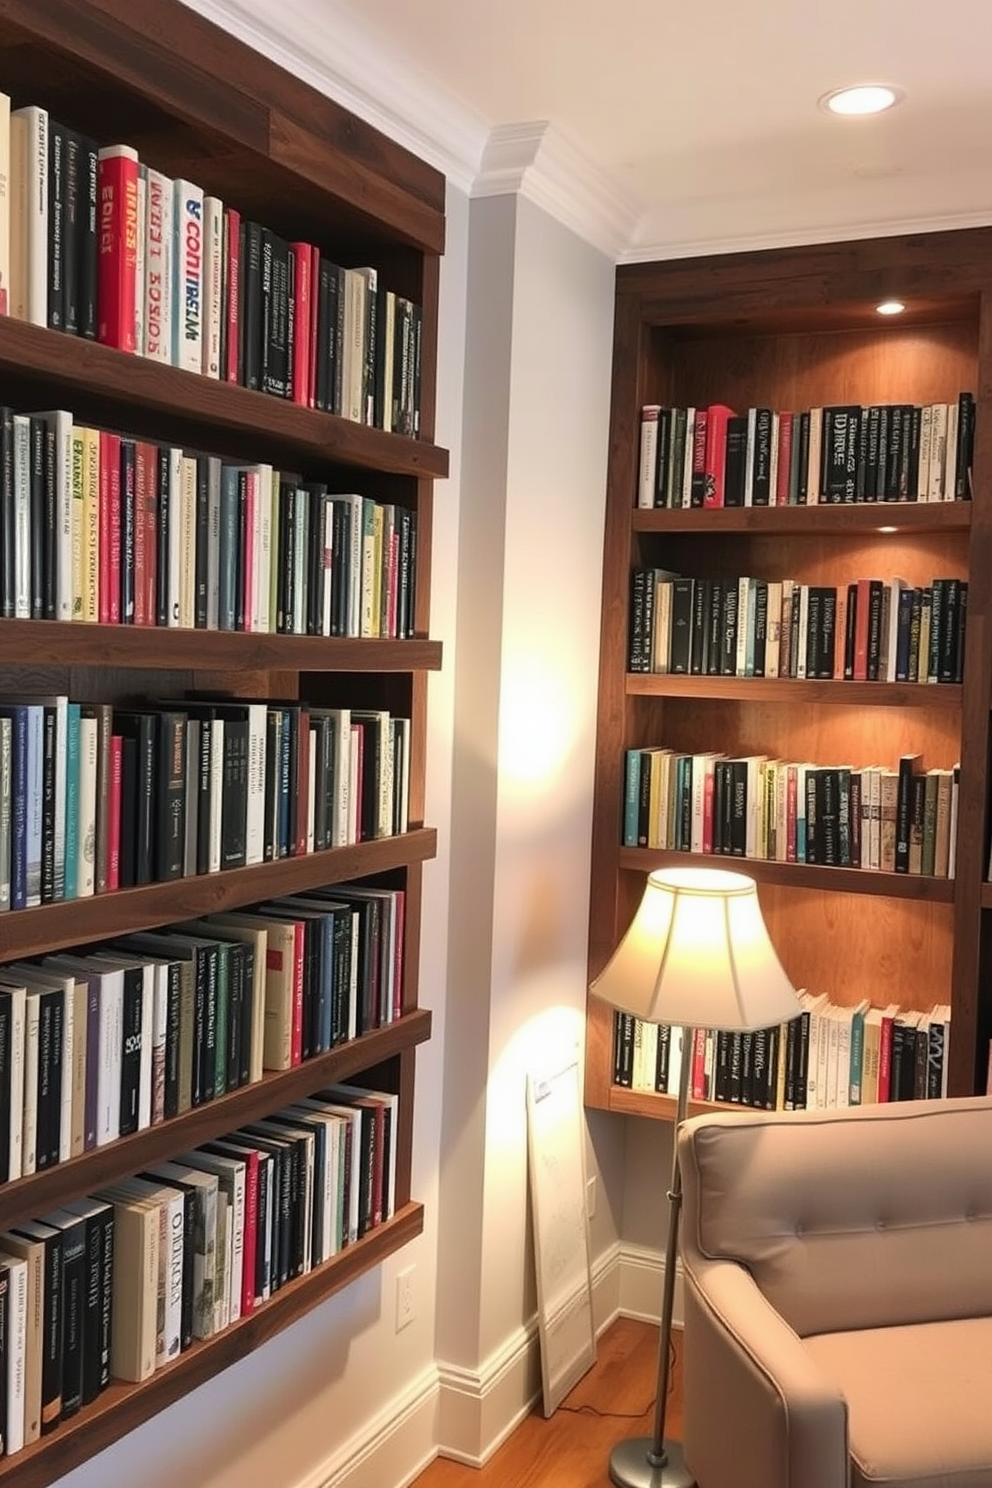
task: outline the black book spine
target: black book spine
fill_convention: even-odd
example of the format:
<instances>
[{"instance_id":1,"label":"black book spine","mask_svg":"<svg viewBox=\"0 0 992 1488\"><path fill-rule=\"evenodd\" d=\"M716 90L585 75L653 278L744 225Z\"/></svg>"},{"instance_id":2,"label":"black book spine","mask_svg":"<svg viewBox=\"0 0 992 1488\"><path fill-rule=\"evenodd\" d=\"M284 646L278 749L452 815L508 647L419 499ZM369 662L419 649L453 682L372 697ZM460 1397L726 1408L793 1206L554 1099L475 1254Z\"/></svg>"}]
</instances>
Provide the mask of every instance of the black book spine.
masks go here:
<instances>
[{"instance_id":1,"label":"black book spine","mask_svg":"<svg viewBox=\"0 0 992 1488\"><path fill-rule=\"evenodd\" d=\"M81 1390L81 1405L87 1405L97 1398L101 1388L101 1318L103 1262L103 1210L88 1216L85 1221L85 1264L82 1335L83 1355Z\"/></svg>"},{"instance_id":2,"label":"black book spine","mask_svg":"<svg viewBox=\"0 0 992 1488\"><path fill-rule=\"evenodd\" d=\"M754 612L754 631L753 676L764 678L767 636L768 602L768 583L763 580L754 580L755 603Z\"/></svg>"},{"instance_id":3,"label":"black book spine","mask_svg":"<svg viewBox=\"0 0 992 1488\"><path fill-rule=\"evenodd\" d=\"M46 1435L55 1430L61 1418L62 1407L63 1271L63 1237L60 1231L45 1237L43 1337L42 1342L42 1379L41 1434Z\"/></svg>"},{"instance_id":4,"label":"black book spine","mask_svg":"<svg viewBox=\"0 0 992 1488\"><path fill-rule=\"evenodd\" d=\"M261 388L263 331L262 308L262 242L263 230L257 222L248 221L243 223L244 241L241 257L241 356L244 386L251 389Z\"/></svg>"},{"instance_id":5,"label":"black book spine","mask_svg":"<svg viewBox=\"0 0 992 1488\"><path fill-rule=\"evenodd\" d=\"M47 544L47 473L46 462L48 431L44 420L32 416L30 423L30 611L32 620L45 618Z\"/></svg>"},{"instance_id":6,"label":"black book spine","mask_svg":"<svg viewBox=\"0 0 992 1488\"><path fill-rule=\"evenodd\" d=\"M185 856L186 776L186 735L187 714L169 710L156 715L158 732L156 784L155 867L155 878L159 881L169 881L183 876Z\"/></svg>"},{"instance_id":7,"label":"black book spine","mask_svg":"<svg viewBox=\"0 0 992 1488\"><path fill-rule=\"evenodd\" d=\"M733 582L715 579L710 582L710 595L709 612L707 618L707 637L705 649L706 659L706 675L721 675L723 617L725 592L729 587L733 587L736 595L736 586Z\"/></svg>"},{"instance_id":8,"label":"black book spine","mask_svg":"<svg viewBox=\"0 0 992 1488\"><path fill-rule=\"evenodd\" d=\"M797 504L807 504L809 489L810 412L806 410L798 414L798 431L794 423L793 438L797 468L796 496Z\"/></svg>"},{"instance_id":9,"label":"black book spine","mask_svg":"<svg viewBox=\"0 0 992 1488\"><path fill-rule=\"evenodd\" d=\"M100 1390L105 1389L110 1382L110 1371L113 1307L114 1208L108 1204L102 1214L100 1230L101 1238L101 1258L100 1315L99 1326Z\"/></svg>"},{"instance_id":10,"label":"black book spine","mask_svg":"<svg viewBox=\"0 0 992 1488\"><path fill-rule=\"evenodd\" d=\"M14 618L16 583L15 573L16 555L14 486L13 409L4 405L0 410L0 618Z\"/></svg>"},{"instance_id":11,"label":"black book spine","mask_svg":"<svg viewBox=\"0 0 992 1488\"><path fill-rule=\"evenodd\" d=\"M769 506L771 498L771 475L772 409L758 407L755 411L755 433L752 474L752 506Z\"/></svg>"},{"instance_id":12,"label":"black book spine","mask_svg":"<svg viewBox=\"0 0 992 1488\"><path fill-rule=\"evenodd\" d=\"M129 967L124 968L122 1055L120 1085L120 1136L130 1135L138 1130L142 1035L143 999L142 995L144 974L142 967Z\"/></svg>"},{"instance_id":13,"label":"black book spine","mask_svg":"<svg viewBox=\"0 0 992 1488\"><path fill-rule=\"evenodd\" d=\"M239 1088L242 1082L242 1041L244 1026L243 1006L246 993L244 975L244 952L246 947L238 942L231 942L229 949L229 970L226 1038L227 1036L225 1090L230 1091Z\"/></svg>"},{"instance_id":14,"label":"black book spine","mask_svg":"<svg viewBox=\"0 0 992 1488\"><path fill-rule=\"evenodd\" d=\"M194 628L203 629L207 628L208 552L209 510L210 493L209 488L209 461L207 455L201 454L196 457L194 588Z\"/></svg>"},{"instance_id":15,"label":"black book spine","mask_svg":"<svg viewBox=\"0 0 992 1488\"><path fill-rule=\"evenodd\" d=\"M739 587L736 582L732 581L724 585L720 658L720 675L731 676L736 675L736 648L738 627L743 621L738 612Z\"/></svg>"},{"instance_id":16,"label":"black book spine","mask_svg":"<svg viewBox=\"0 0 992 1488\"><path fill-rule=\"evenodd\" d=\"M200 960L203 966L203 1032L199 1048L201 1097L204 1102L213 1099L217 1093L216 1084L218 1057L219 958L216 946L201 948Z\"/></svg>"},{"instance_id":17,"label":"black book spine","mask_svg":"<svg viewBox=\"0 0 992 1488\"><path fill-rule=\"evenodd\" d=\"M66 180L66 132L64 127L50 117L48 135L48 276L47 323L50 329L65 330L64 255L64 227Z\"/></svg>"},{"instance_id":18,"label":"black book spine","mask_svg":"<svg viewBox=\"0 0 992 1488\"><path fill-rule=\"evenodd\" d=\"M36 1149L36 1169L52 1167L59 1159L61 1118L62 1046L62 991L54 989L41 992L39 1000Z\"/></svg>"},{"instance_id":19,"label":"black book spine","mask_svg":"<svg viewBox=\"0 0 992 1488\"><path fill-rule=\"evenodd\" d=\"M155 558L156 590L156 624L162 628L169 625L169 565L171 486L171 463L169 447L162 445L157 447L157 540Z\"/></svg>"},{"instance_id":20,"label":"black book spine","mask_svg":"<svg viewBox=\"0 0 992 1488\"><path fill-rule=\"evenodd\" d=\"M674 580L672 586L671 615L671 637L669 669L674 674L689 675L691 662L691 641L694 605L695 580L683 577Z\"/></svg>"},{"instance_id":21,"label":"black book spine","mask_svg":"<svg viewBox=\"0 0 992 1488\"><path fill-rule=\"evenodd\" d=\"M935 577L932 581L931 590L931 607L929 637L928 672L928 679L939 680L942 630L945 624L947 580Z\"/></svg>"},{"instance_id":22,"label":"black book spine","mask_svg":"<svg viewBox=\"0 0 992 1488\"><path fill-rule=\"evenodd\" d=\"M248 781L248 721L229 717L225 721L221 821L221 869L244 866L246 858L246 840Z\"/></svg>"},{"instance_id":23,"label":"black book spine","mask_svg":"<svg viewBox=\"0 0 992 1488\"><path fill-rule=\"evenodd\" d=\"M63 261L64 329L71 334L80 334L80 265L81 231L86 204L83 194L87 185L83 155L83 143L77 133L66 128L64 161L65 166L63 224L62 239Z\"/></svg>"},{"instance_id":24,"label":"black book spine","mask_svg":"<svg viewBox=\"0 0 992 1488\"><path fill-rule=\"evenodd\" d=\"M82 1405L85 1356L85 1324L88 1262L86 1242L86 1222L81 1219L64 1231L63 1248L63 1386L61 1419L65 1420L76 1414Z\"/></svg>"},{"instance_id":25,"label":"black book spine","mask_svg":"<svg viewBox=\"0 0 992 1488\"><path fill-rule=\"evenodd\" d=\"M56 796L56 754L57 748L56 727L57 715L55 706L45 705L43 712L42 826L41 841L41 903L50 903L55 899L56 885L55 846Z\"/></svg>"},{"instance_id":26,"label":"black book spine","mask_svg":"<svg viewBox=\"0 0 992 1488\"><path fill-rule=\"evenodd\" d=\"M87 339L97 339L97 259L98 155L96 142L83 136L80 141L81 211L78 234L78 278L79 334Z\"/></svg>"},{"instance_id":27,"label":"black book spine","mask_svg":"<svg viewBox=\"0 0 992 1488\"><path fill-rule=\"evenodd\" d=\"M179 1056L181 1013L181 972L177 962L169 962L168 969L165 1068L164 1113L167 1120L179 1114L180 1068Z\"/></svg>"}]
</instances>

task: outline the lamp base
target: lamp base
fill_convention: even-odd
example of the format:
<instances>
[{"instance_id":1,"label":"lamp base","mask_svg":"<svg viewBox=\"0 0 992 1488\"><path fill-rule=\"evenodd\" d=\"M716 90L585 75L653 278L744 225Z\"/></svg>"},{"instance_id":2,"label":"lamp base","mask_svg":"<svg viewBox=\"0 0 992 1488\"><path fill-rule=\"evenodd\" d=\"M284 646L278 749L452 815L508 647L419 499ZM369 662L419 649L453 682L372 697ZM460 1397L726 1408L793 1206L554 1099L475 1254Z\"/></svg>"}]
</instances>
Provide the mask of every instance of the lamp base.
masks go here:
<instances>
[{"instance_id":1,"label":"lamp base","mask_svg":"<svg viewBox=\"0 0 992 1488\"><path fill-rule=\"evenodd\" d=\"M687 1468L680 1443L665 1440L662 1460L655 1457L652 1438L644 1437L625 1440L612 1449L609 1464L609 1477L618 1488L694 1488L695 1480Z\"/></svg>"}]
</instances>

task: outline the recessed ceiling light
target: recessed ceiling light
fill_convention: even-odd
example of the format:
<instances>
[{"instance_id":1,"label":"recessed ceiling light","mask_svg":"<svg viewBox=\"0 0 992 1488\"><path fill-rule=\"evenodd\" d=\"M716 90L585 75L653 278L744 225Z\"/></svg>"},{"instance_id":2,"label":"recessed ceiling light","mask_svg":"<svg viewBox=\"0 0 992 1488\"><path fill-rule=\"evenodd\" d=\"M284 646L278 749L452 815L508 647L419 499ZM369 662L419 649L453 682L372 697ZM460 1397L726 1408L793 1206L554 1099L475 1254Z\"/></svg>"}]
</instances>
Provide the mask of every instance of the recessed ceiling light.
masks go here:
<instances>
[{"instance_id":1,"label":"recessed ceiling light","mask_svg":"<svg viewBox=\"0 0 992 1488\"><path fill-rule=\"evenodd\" d=\"M826 110L841 116L861 116L879 113L890 108L903 98L901 91L890 85L869 84L853 86L832 91L821 98L820 103Z\"/></svg>"},{"instance_id":2,"label":"recessed ceiling light","mask_svg":"<svg viewBox=\"0 0 992 1488\"><path fill-rule=\"evenodd\" d=\"M898 315L904 311L906 307L902 301L895 299L890 299L879 303L876 307L877 313L886 316Z\"/></svg>"}]
</instances>

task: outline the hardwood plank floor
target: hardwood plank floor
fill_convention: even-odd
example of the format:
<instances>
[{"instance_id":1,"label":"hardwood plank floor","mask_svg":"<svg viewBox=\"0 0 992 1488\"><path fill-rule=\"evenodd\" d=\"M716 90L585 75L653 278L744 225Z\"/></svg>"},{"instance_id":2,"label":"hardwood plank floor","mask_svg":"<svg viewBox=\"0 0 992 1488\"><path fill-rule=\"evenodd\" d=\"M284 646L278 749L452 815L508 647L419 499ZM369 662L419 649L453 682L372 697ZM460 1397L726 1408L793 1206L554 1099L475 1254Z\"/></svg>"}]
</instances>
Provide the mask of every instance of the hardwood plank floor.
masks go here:
<instances>
[{"instance_id":1,"label":"hardwood plank floor","mask_svg":"<svg viewBox=\"0 0 992 1488\"><path fill-rule=\"evenodd\" d=\"M612 1447L627 1436L651 1435L657 1374L657 1326L619 1318L598 1341L596 1363L549 1420L545 1420L539 1404L481 1470L439 1458L414 1481L412 1488L609 1488L608 1461ZM665 1433L678 1439L681 1431L681 1334L677 1332L675 1360Z\"/></svg>"}]
</instances>

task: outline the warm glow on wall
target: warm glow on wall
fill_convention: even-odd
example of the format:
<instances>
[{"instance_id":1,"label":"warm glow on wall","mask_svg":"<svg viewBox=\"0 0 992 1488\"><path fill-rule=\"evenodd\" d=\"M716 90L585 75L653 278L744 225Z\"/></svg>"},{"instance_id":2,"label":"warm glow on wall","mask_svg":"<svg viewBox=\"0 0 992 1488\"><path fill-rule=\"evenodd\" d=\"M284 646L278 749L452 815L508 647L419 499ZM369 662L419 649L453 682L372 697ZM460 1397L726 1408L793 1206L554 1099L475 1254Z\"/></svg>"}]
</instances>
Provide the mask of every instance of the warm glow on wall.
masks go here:
<instances>
[{"instance_id":1,"label":"warm glow on wall","mask_svg":"<svg viewBox=\"0 0 992 1488\"><path fill-rule=\"evenodd\" d=\"M522 793L535 794L555 778L573 749L579 727L579 707L575 690L561 670L536 651L514 658L507 668L502 686L500 728L500 776L511 788L519 787Z\"/></svg>"}]
</instances>

